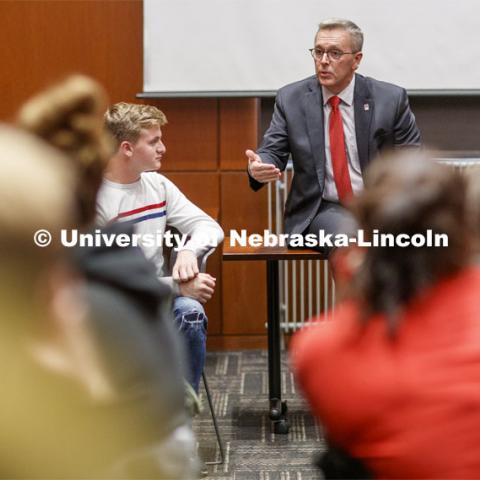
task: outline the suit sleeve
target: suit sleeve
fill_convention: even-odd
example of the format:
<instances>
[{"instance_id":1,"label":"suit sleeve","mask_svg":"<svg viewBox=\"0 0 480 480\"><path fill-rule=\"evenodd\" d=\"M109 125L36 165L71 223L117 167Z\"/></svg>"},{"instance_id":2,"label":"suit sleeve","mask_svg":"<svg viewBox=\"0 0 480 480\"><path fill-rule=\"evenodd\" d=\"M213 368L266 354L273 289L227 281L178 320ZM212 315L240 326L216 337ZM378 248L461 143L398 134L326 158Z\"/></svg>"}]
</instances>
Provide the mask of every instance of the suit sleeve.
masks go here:
<instances>
[{"instance_id":1,"label":"suit sleeve","mask_svg":"<svg viewBox=\"0 0 480 480\"><path fill-rule=\"evenodd\" d=\"M282 171L284 170L287 164L290 153L290 147L289 143L287 122L282 104L282 93L279 92L276 99L272 119L269 127L265 134L260 147L256 153L261 157L263 163L269 163L274 165ZM249 181L251 187L255 192L266 184L258 182L249 175Z\"/></svg>"},{"instance_id":2,"label":"suit sleeve","mask_svg":"<svg viewBox=\"0 0 480 480\"><path fill-rule=\"evenodd\" d=\"M402 88L402 93L398 104L395 124L394 129L394 144L395 148L399 148L407 146L418 147L421 145L421 141L420 132L416 124L414 115L410 108L408 98L406 91Z\"/></svg>"}]
</instances>

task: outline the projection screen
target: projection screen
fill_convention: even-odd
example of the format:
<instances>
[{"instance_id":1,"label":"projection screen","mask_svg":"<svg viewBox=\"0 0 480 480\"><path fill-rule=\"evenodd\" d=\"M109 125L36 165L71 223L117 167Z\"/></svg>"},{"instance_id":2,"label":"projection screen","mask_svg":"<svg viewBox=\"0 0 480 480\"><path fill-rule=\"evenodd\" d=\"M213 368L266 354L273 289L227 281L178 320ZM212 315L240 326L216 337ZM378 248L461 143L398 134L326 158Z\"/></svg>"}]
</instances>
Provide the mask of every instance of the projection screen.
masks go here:
<instances>
[{"instance_id":1,"label":"projection screen","mask_svg":"<svg viewBox=\"0 0 480 480\"><path fill-rule=\"evenodd\" d=\"M309 53L319 21L331 17L349 18L359 25L365 34L364 57L358 73L398 84L410 90L476 90L480 88L480 2L476 0L296 0L144 0L144 92L165 92L184 94L207 93L225 95L243 92L255 94L274 92L281 86L313 74L313 60Z\"/></svg>"}]
</instances>

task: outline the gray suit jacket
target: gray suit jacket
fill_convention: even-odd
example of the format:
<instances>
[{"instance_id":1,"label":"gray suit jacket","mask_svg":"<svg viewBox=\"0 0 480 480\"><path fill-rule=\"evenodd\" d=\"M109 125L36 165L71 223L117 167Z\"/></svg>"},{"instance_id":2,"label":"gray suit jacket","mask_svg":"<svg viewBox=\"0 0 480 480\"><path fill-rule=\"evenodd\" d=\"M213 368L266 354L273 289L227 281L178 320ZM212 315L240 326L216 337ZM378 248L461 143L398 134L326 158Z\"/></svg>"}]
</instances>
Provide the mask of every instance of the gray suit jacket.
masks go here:
<instances>
[{"instance_id":1,"label":"gray suit jacket","mask_svg":"<svg viewBox=\"0 0 480 480\"><path fill-rule=\"evenodd\" d=\"M294 167L294 175L285 210L285 233L302 233L308 227L318 211L321 202L325 179L325 152L322 89L315 75L288 85L278 91L271 123L257 152L261 157L263 162L276 165L280 170L284 170L291 153ZM360 165L363 172L370 161L382 151L396 147L420 145L420 134L415 122L414 116L410 109L406 91L400 87L356 74L354 94L354 103L356 136ZM249 177L250 185L255 191L264 185Z\"/></svg>"}]
</instances>

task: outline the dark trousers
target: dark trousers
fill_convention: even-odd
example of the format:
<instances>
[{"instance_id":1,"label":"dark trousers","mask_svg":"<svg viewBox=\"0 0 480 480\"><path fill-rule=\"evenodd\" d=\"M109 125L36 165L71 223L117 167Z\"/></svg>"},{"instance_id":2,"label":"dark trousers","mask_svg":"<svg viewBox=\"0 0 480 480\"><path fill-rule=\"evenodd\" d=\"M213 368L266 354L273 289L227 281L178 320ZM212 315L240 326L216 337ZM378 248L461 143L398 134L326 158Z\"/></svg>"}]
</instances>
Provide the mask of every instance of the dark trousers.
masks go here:
<instances>
[{"instance_id":1,"label":"dark trousers","mask_svg":"<svg viewBox=\"0 0 480 480\"><path fill-rule=\"evenodd\" d=\"M331 234L335 235L343 233L344 234L353 235L356 229L356 223L351 213L338 203L323 200L316 215L307 229L302 233L305 234L309 233L312 234L319 235L319 231L323 230L327 234ZM326 245L324 247L320 247L317 249L328 256L331 254L334 249Z\"/></svg>"}]
</instances>

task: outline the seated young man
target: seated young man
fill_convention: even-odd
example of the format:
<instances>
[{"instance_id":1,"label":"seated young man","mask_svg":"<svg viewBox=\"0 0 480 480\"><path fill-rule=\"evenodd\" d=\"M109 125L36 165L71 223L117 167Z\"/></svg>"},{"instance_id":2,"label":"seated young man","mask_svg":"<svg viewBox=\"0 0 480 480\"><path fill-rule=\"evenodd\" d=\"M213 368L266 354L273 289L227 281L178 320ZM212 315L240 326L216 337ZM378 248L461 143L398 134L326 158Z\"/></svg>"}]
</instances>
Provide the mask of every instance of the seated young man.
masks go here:
<instances>
[{"instance_id":1,"label":"seated young man","mask_svg":"<svg viewBox=\"0 0 480 480\"><path fill-rule=\"evenodd\" d=\"M144 241L139 241L148 259L154 263L160 281L169 285L176 296L173 306L175 321L185 339L189 361L189 381L197 392L205 360L207 319L202 305L212 297L215 287L215 278L205 273L199 273L197 259L211 247L217 246L223 239L223 231L215 221L199 208L189 201L173 183L157 172L166 149L162 141L161 127L168 121L162 111L152 106L120 102L112 106L105 114L105 124L116 140L116 150L109 161L97 201L98 220L100 224L115 222L133 222L136 233L143 236ZM168 263L163 254L162 241L167 227L173 227L189 238L184 245L180 246L171 276L167 276Z\"/></svg>"}]
</instances>

